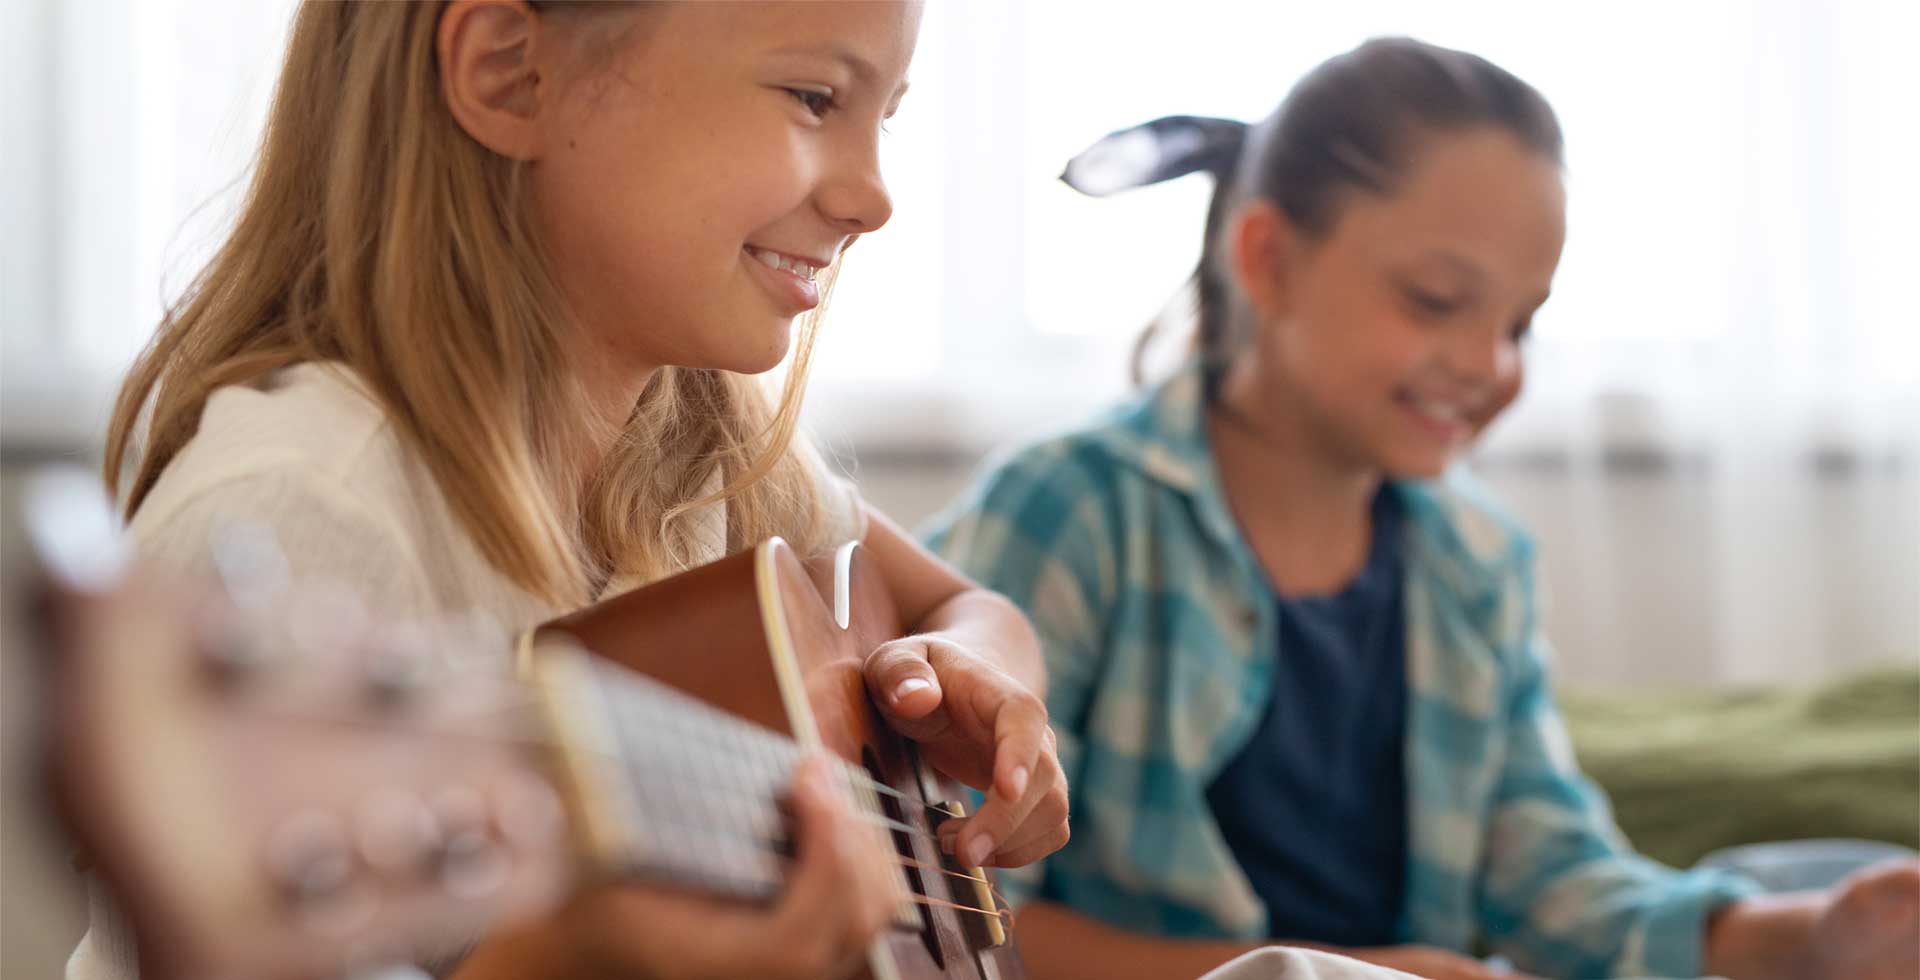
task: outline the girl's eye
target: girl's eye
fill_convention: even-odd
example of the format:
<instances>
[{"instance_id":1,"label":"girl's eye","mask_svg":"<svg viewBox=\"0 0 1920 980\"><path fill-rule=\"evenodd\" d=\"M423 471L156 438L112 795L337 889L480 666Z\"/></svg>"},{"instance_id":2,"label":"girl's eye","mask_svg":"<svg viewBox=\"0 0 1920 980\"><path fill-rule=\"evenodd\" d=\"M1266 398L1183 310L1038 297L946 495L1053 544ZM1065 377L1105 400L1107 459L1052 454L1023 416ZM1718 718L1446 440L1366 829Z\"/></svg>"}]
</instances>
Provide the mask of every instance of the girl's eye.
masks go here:
<instances>
[{"instance_id":1,"label":"girl's eye","mask_svg":"<svg viewBox=\"0 0 1920 980\"><path fill-rule=\"evenodd\" d=\"M824 118L836 105L832 93L798 88L786 88L787 92L817 118Z\"/></svg>"},{"instance_id":2,"label":"girl's eye","mask_svg":"<svg viewBox=\"0 0 1920 980\"><path fill-rule=\"evenodd\" d=\"M1455 311L1459 305L1455 299L1408 287L1406 294L1411 303L1421 311L1436 316L1443 316Z\"/></svg>"}]
</instances>

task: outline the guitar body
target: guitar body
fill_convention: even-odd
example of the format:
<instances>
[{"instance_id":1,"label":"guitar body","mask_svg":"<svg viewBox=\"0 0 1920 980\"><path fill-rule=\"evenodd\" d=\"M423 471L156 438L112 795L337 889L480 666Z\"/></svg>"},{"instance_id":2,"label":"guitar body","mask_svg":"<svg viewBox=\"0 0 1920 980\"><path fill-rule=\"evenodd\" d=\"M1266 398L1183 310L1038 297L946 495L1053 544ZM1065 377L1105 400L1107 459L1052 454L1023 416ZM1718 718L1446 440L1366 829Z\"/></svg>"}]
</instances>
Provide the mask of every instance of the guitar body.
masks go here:
<instances>
[{"instance_id":1,"label":"guitar body","mask_svg":"<svg viewBox=\"0 0 1920 980\"><path fill-rule=\"evenodd\" d=\"M54 475L29 490L29 524L46 582L36 618L45 631L44 759L58 814L133 925L143 976L161 980L320 980L392 964L453 958L497 928L554 911L574 889L608 881L663 882L747 901L772 901L784 887L793 852L783 802L797 760L820 746L830 750L850 803L847 818L888 827L901 861L902 905L867 959L873 980L1011 980L1022 975L983 876L938 854L934 828L962 790L920 764L912 745L889 732L868 700L861 669L867 654L902 631L886 589L854 544L821 562L803 562L779 539L557 620L524 636L518 674L418 624L376 622L343 613L337 597L289 589L240 603L212 588L139 567L120 540L110 501L76 507L91 481Z\"/></svg>"},{"instance_id":2,"label":"guitar body","mask_svg":"<svg viewBox=\"0 0 1920 980\"><path fill-rule=\"evenodd\" d=\"M890 835L904 858L909 890L929 899L877 941L868 961L873 980L940 978L1014 980L1024 975L989 892L978 869L962 869L938 849L933 829L943 818L927 807L965 799L961 786L921 764L910 742L888 729L869 699L862 669L868 653L904 632L884 582L863 550L851 543L829 558L803 562L777 537L759 547L608 600L550 623L534 635L532 649L556 638L569 639L595 654L792 739L802 746L822 746L893 792L879 798L890 819L913 830Z\"/></svg>"}]
</instances>

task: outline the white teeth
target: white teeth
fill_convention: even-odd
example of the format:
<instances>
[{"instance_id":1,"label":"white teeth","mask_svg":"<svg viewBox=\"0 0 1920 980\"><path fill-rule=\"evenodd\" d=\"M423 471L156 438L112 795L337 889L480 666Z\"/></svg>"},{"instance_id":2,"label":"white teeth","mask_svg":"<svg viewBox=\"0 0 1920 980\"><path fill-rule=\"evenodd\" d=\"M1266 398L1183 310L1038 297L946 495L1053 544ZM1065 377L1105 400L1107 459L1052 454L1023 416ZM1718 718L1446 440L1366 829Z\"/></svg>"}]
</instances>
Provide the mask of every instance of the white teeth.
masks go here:
<instances>
[{"instance_id":1,"label":"white teeth","mask_svg":"<svg viewBox=\"0 0 1920 980\"><path fill-rule=\"evenodd\" d=\"M1431 401L1413 396L1411 401L1416 410L1442 421L1449 422L1460 422L1465 418L1465 412L1460 408L1450 404Z\"/></svg>"},{"instance_id":2,"label":"white teeth","mask_svg":"<svg viewBox=\"0 0 1920 980\"><path fill-rule=\"evenodd\" d=\"M748 253L764 265L778 271L785 271L804 278L811 279L817 274L818 267L798 259L791 258L768 250L748 246Z\"/></svg>"}]
</instances>

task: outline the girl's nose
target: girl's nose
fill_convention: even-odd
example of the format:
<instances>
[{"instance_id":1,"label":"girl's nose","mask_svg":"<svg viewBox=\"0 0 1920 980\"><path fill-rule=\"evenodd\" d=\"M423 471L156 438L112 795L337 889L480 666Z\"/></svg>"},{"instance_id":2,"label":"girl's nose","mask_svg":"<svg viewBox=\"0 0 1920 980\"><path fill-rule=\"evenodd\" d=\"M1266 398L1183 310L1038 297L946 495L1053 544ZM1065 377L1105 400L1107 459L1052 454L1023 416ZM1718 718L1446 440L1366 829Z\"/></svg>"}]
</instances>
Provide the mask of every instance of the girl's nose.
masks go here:
<instances>
[{"instance_id":1,"label":"girl's nose","mask_svg":"<svg viewBox=\"0 0 1920 980\"><path fill-rule=\"evenodd\" d=\"M1506 377L1515 366L1519 350L1503 324L1495 329L1461 331L1447 350L1447 365L1451 373L1463 380L1486 384L1497 383Z\"/></svg>"},{"instance_id":2,"label":"girl's nose","mask_svg":"<svg viewBox=\"0 0 1920 980\"><path fill-rule=\"evenodd\" d=\"M855 234L869 233L882 227L890 218L893 206L881 174L877 146L853 156L819 191L819 205L828 218Z\"/></svg>"}]
</instances>

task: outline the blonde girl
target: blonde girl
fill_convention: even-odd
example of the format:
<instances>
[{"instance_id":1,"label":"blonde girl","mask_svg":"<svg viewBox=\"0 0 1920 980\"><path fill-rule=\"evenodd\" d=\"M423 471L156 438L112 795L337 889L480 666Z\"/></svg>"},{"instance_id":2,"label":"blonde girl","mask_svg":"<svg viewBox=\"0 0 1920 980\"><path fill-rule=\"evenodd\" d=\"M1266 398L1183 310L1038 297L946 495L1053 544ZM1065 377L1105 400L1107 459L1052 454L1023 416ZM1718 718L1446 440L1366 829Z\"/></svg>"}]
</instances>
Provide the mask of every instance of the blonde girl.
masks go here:
<instances>
[{"instance_id":1,"label":"blonde girl","mask_svg":"<svg viewBox=\"0 0 1920 980\"><path fill-rule=\"evenodd\" d=\"M913 633L874 652L866 674L884 714L945 771L988 792L976 815L942 828L949 845L968 860L1018 865L1065 841L1065 788L1046 733L1041 665L1029 626L1012 606L933 559L828 473L794 428L820 310L845 247L886 223L892 207L876 163L881 124L900 102L920 16L914 3L576 3L455 0L417 3L305 3L299 11L245 204L229 239L171 312L126 381L113 421L106 461L143 554L192 572L219 572L223 529L244 522L274 533L294 588L345 586L366 601L372 621L426 623L503 643L513 632L605 595L782 535L808 553L860 536L876 556ZM845 827L816 773L796 783L800 861L786 899L768 911L744 910L652 889L602 888L548 919L487 941L445 968L461 976L824 976L848 965L889 913L879 845ZM139 955L104 894L68 974L88 978L132 975ZM757 376L792 358L784 395L769 397Z\"/></svg>"}]
</instances>

